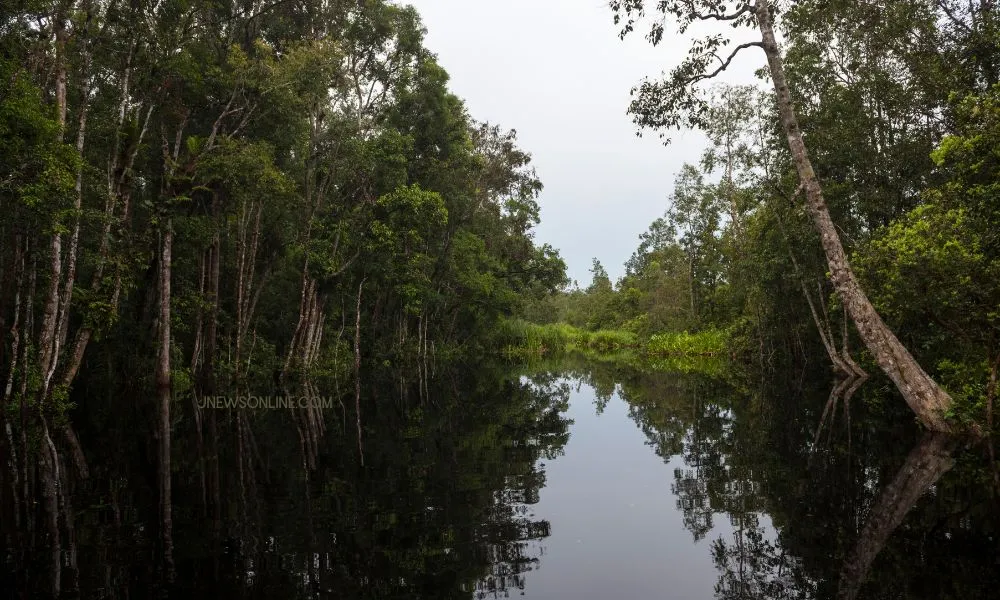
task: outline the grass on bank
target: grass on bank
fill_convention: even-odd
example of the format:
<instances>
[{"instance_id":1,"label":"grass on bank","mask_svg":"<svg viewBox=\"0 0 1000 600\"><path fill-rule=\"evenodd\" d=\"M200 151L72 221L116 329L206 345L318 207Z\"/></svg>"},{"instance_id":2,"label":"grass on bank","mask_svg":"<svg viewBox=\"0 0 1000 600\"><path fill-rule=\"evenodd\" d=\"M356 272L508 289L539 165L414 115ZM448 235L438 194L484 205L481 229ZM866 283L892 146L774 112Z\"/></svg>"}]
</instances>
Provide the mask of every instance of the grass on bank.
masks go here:
<instances>
[{"instance_id":1,"label":"grass on bank","mask_svg":"<svg viewBox=\"0 0 1000 600\"><path fill-rule=\"evenodd\" d=\"M659 357L680 356L719 356L725 354L729 346L729 340L726 332L718 330L707 330L695 333L681 332L655 334L649 338L646 348L648 353Z\"/></svg>"},{"instance_id":2,"label":"grass on bank","mask_svg":"<svg viewBox=\"0 0 1000 600\"><path fill-rule=\"evenodd\" d=\"M499 344L504 355L512 359L522 359L532 357L560 355L578 351L605 354L624 351L631 351L649 358L706 357L717 357L726 354L728 338L725 332L714 330L692 333L685 332L656 334L645 340L640 339L636 334L627 331L613 330L586 331L564 323L540 325L520 320L510 320L502 323L499 332Z\"/></svg>"}]
</instances>

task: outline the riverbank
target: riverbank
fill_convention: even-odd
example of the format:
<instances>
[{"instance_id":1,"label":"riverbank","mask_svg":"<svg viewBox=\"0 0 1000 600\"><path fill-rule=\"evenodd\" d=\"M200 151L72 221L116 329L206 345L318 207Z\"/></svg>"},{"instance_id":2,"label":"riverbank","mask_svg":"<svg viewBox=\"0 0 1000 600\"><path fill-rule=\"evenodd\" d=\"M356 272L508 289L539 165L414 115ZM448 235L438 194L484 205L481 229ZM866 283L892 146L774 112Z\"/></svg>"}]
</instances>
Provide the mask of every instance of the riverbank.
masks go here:
<instances>
[{"instance_id":1,"label":"riverbank","mask_svg":"<svg viewBox=\"0 0 1000 600\"><path fill-rule=\"evenodd\" d=\"M702 358L721 359L730 356L729 336L724 331L710 330L695 333L683 332L655 334L647 338L642 338L632 332L620 330L608 330L588 331L563 323L541 325L519 320L510 320L503 323L499 331L499 343L502 355L510 360L529 360L534 358L556 356L578 352L604 357L622 355L669 364L682 359Z\"/></svg>"}]
</instances>

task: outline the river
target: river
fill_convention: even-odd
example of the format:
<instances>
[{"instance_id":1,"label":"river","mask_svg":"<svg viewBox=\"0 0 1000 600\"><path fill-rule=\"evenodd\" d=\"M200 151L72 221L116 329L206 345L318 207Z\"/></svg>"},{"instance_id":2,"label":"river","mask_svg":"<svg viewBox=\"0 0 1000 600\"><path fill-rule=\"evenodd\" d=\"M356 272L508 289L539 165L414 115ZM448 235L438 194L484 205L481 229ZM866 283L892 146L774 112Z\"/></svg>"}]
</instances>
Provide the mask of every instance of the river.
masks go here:
<instances>
[{"instance_id":1,"label":"river","mask_svg":"<svg viewBox=\"0 0 1000 600\"><path fill-rule=\"evenodd\" d=\"M690 470L681 455L661 457L630 415L629 404L616 393L609 400L599 398L593 388L583 384L571 394L568 416L573 422L564 455L545 465L546 483L532 512L551 523L550 536L537 542L539 561L523 579L526 598L712 598L717 572L712 561L711 539L696 539L684 526L683 503L676 493L680 478ZM713 524L712 535L731 540L734 529L724 517Z\"/></svg>"},{"instance_id":2,"label":"river","mask_svg":"<svg viewBox=\"0 0 1000 600\"><path fill-rule=\"evenodd\" d=\"M102 452L89 488L76 491L76 582L68 592L84 598L139 598L163 593L182 598L507 598L596 600L610 598L995 598L1000 591L998 515L992 470L982 446L959 440L923 437L887 385L871 382L844 407L837 405L819 435L815 433L832 384L811 374L764 379L646 371L575 359L527 369L482 365L372 375L363 388L360 441L352 398L324 411L318 425L293 408L202 409L195 428L175 432L174 585L165 588L157 561L155 462L151 441L137 439L128 428L101 429L94 421L81 426L83 436L102 435ZM195 410L190 400L177 410Z\"/></svg>"}]
</instances>

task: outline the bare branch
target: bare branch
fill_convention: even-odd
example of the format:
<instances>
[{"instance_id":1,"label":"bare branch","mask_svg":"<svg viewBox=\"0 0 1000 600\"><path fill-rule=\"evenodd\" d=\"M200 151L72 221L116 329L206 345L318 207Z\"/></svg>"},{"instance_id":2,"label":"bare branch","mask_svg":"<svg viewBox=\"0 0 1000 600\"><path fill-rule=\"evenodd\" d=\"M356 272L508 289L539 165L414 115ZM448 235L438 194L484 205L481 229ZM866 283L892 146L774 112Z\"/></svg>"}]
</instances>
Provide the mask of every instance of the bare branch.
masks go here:
<instances>
[{"instance_id":1,"label":"bare branch","mask_svg":"<svg viewBox=\"0 0 1000 600\"><path fill-rule=\"evenodd\" d=\"M941 9L953 24L961 28L967 33L971 33L973 32L969 25L960 18L950 9L946 0L936 0L935 4Z\"/></svg>"},{"instance_id":2,"label":"bare branch","mask_svg":"<svg viewBox=\"0 0 1000 600\"><path fill-rule=\"evenodd\" d=\"M752 8L749 3L745 4L736 12L731 14L707 13L700 13L694 10L694 0L689 0L687 3L690 8L690 11L687 16L692 20L699 20L704 21L708 20L729 21L734 21L751 12Z\"/></svg>"},{"instance_id":3,"label":"bare branch","mask_svg":"<svg viewBox=\"0 0 1000 600\"><path fill-rule=\"evenodd\" d=\"M763 48L762 42L747 42L735 47L725 60L719 59L721 63L719 67L710 73L702 73L691 78L687 83L691 84L705 80L714 78L726 70L738 53L747 48L752 47L758 47Z\"/></svg>"}]
</instances>

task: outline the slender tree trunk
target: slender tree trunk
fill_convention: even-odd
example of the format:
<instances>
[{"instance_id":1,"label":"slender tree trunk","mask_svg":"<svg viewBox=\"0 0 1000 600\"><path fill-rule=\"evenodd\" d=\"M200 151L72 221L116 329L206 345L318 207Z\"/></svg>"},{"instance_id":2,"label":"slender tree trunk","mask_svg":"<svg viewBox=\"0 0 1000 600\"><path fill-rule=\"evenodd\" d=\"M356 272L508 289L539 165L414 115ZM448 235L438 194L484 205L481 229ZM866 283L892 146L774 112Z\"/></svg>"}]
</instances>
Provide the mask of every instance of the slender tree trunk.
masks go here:
<instances>
[{"instance_id":1,"label":"slender tree trunk","mask_svg":"<svg viewBox=\"0 0 1000 600\"><path fill-rule=\"evenodd\" d=\"M62 258L62 234L57 217L53 223L56 227L50 238L50 277L38 345L39 366L43 375L43 379L39 399L43 402L47 398L50 367L54 364L56 351L54 347L57 328L60 302L59 285L62 279L63 265ZM57 119L60 141L64 139L67 119L67 90L68 68L66 56L66 46L68 34L66 27L67 15L71 2L61 1L54 16L54 26L56 57L55 92Z\"/></svg>"},{"instance_id":2,"label":"slender tree trunk","mask_svg":"<svg viewBox=\"0 0 1000 600\"><path fill-rule=\"evenodd\" d=\"M12 267L14 274L15 287L14 298L13 322L9 330L10 340L10 359L7 374L7 378L0 406L0 410L4 409L11 398L17 371L17 361L19 356L20 342L20 334L21 296L24 285L25 257L24 246L21 235L16 235L15 240L15 249Z\"/></svg>"},{"instance_id":3,"label":"slender tree trunk","mask_svg":"<svg viewBox=\"0 0 1000 600\"><path fill-rule=\"evenodd\" d=\"M313 292L313 281L308 273L308 259L306 259L303 269L300 291L300 304L298 321L292 335L281 376L281 381L285 382L293 370L297 369L296 360L307 323L307 317Z\"/></svg>"},{"instance_id":4,"label":"slender tree trunk","mask_svg":"<svg viewBox=\"0 0 1000 600\"><path fill-rule=\"evenodd\" d=\"M62 237L60 233L53 233L50 239L50 277L48 294L44 310L39 341L39 367L44 375L38 398L43 402L48 395L49 372L55 361L55 337L57 325L60 295L59 290L59 284L62 274Z\"/></svg>"},{"instance_id":5,"label":"slender tree trunk","mask_svg":"<svg viewBox=\"0 0 1000 600\"><path fill-rule=\"evenodd\" d=\"M198 295L200 301L197 309L194 341L190 364L190 373L195 376L199 373L201 366L203 338L204 334L204 309L203 304L206 287L206 273L210 259L210 250L206 249L201 253ZM203 415L199 405L199 399L204 397L196 384L192 396L192 413L195 425L196 439L196 445L198 460L203 516L207 516L207 484L204 445Z\"/></svg>"},{"instance_id":6,"label":"slender tree trunk","mask_svg":"<svg viewBox=\"0 0 1000 600\"><path fill-rule=\"evenodd\" d=\"M62 579L61 540L58 523L60 490L59 486L60 476L58 470L59 461L57 452L51 437L46 420L43 415L41 419L42 429L42 434L39 471L46 514L46 528L51 561L51 587L53 598L60 597Z\"/></svg>"},{"instance_id":7,"label":"slender tree trunk","mask_svg":"<svg viewBox=\"0 0 1000 600\"><path fill-rule=\"evenodd\" d=\"M358 288L356 307L355 335L354 340L354 362L356 419L357 439L361 466L364 466L364 457L362 441L360 402L361 387L360 378L360 366L361 362L360 347L361 315L360 317L362 294L364 280L363 278Z\"/></svg>"},{"instance_id":8,"label":"slender tree trunk","mask_svg":"<svg viewBox=\"0 0 1000 600\"><path fill-rule=\"evenodd\" d=\"M221 241L218 220L219 205L217 201L213 201L213 213L216 218L216 230L208 254L207 300L209 304L208 313L205 320L205 330L203 357L198 379L198 385L203 395L214 395L216 390L215 372L214 368L217 354L217 344L220 280L220 263ZM213 540L218 541L221 531L221 483L220 479L218 430L216 410L208 410L208 437L207 478L211 501L211 511L213 526Z\"/></svg>"},{"instance_id":9,"label":"slender tree trunk","mask_svg":"<svg viewBox=\"0 0 1000 600\"><path fill-rule=\"evenodd\" d=\"M204 354L201 384L203 390L213 394L215 390L214 370L218 341L218 320L220 285L220 266L221 238L217 228L209 251L208 296L209 310L206 322L206 331L204 343ZM218 222L218 205L213 201L213 213L216 213L216 219Z\"/></svg>"},{"instance_id":10,"label":"slender tree trunk","mask_svg":"<svg viewBox=\"0 0 1000 600\"><path fill-rule=\"evenodd\" d=\"M20 332L22 311L27 319L28 305L22 310L22 295L25 290L25 243L20 234L14 236L14 257L11 264L13 275L13 283L8 279L6 283L12 283L14 291L13 322L9 330L10 340L10 356L6 381L0 404L0 411L7 443L9 450L6 454L10 480L11 512L13 516L14 532L5 542L18 549L14 555L16 564L26 564L29 547L27 535L30 524L28 509L29 501L26 495L26 467L28 458L25 451L25 443L18 448L20 440L25 439L23 429L24 416L22 412L22 429L16 440L12 421L15 414L10 404L17 368L17 362L20 355Z\"/></svg>"},{"instance_id":11,"label":"slender tree trunk","mask_svg":"<svg viewBox=\"0 0 1000 600\"><path fill-rule=\"evenodd\" d=\"M822 189L811 163L792 103L779 48L775 37L769 3L765 0L756 0L755 12L777 99L781 121L800 180L805 192L805 206L815 228L819 234L830 271L832 283L846 306L863 341L880 367L895 384L907 403L926 427L936 431L952 431L952 426L945 420L945 413L951 404L951 398L921 367L885 324L856 280L824 199Z\"/></svg>"},{"instance_id":12,"label":"slender tree trunk","mask_svg":"<svg viewBox=\"0 0 1000 600\"><path fill-rule=\"evenodd\" d=\"M27 528L28 547L34 547L36 530L34 521L31 517L32 486L34 482L29 475L33 455L29 454L28 438L29 414L27 395L28 378L23 375L29 372L30 364L29 349L30 345L28 337L34 328L34 312L37 278L37 267L33 260L28 275L27 293L24 305L24 325L25 339L21 346L21 376L18 385L20 432L21 468L22 498L25 504L25 524ZM26 242L26 255L31 256L33 250L30 238Z\"/></svg>"},{"instance_id":13,"label":"slender tree trunk","mask_svg":"<svg viewBox=\"0 0 1000 600\"><path fill-rule=\"evenodd\" d=\"M168 200L173 197L172 183L180 152L184 130L187 124L188 113L181 122L175 134L172 151L165 135L163 135L163 151L164 177L160 194L163 204L161 250L159 265L159 353L157 359L155 378L158 401L160 505L162 555L165 578L168 583L173 583L174 575L172 528L171 461L171 418L170 414L172 397L171 356L171 304L172 252L173 238L172 219L169 214Z\"/></svg>"},{"instance_id":14,"label":"slender tree trunk","mask_svg":"<svg viewBox=\"0 0 1000 600\"><path fill-rule=\"evenodd\" d=\"M695 285L695 274L694 261L693 257L689 256L689 273L688 271L689 281L690 307L692 323L697 324L698 320L697 315Z\"/></svg>"},{"instance_id":15,"label":"slender tree trunk","mask_svg":"<svg viewBox=\"0 0 1000 600\"><path fill-rule=\"evenodd\" d=\"M65 131L67 115L67 92L68 70L66 55L66 46L69 35L67 31L67 17L73 8L74 0L60 0L53 16L54 21L53 28L55 40L56 81L55 94L57 113L57 120L61 138Z\"/></svg>"},{"instance_id":16,"label":"slender tree trunk","mask_svg":"<svg viewBox=\"0 0 1000 600\"><path fill-rule=\"evenodd\" d=\"M205 296L206 284L206 273L208 264L210 260L209 254L209 250L205 249L201 254L199 269L198 305L196 310L193 345L192 349L190 365L190 372L195 375L199 372L202 355L202 350L204 331L204 308L203 304Z\"/></svg>"},{"instance_id":17,"label":"slender tree trunk","mask_svg":"<svg viewBox=\"0 0 1000 600\"><path fill-rule=\"evenodd\" d=\"M172 580L173 574L171 494L171 433L170 428L171 380L171 335L170 330L171 308L171 271L173 234L169 218L162 236L162 249L160 261L160 306L159 353L156 372L156 381L159 403L160 483L161 535L163 546L163 555L168 581Z\"/></svg>"},{"instance_id":18,"label":"slender tree trunk","mask_svg":"<svg viewBox=\"0 0 1000 600\"><path fill-rule=\"evenodd\" d=\"M259 297L260 285L256 281L256 263L261 229L262 203L253 200L241 202L237 227L237 272L236 307L235 376L241 382L249 372L249 361L244 352L246 341L253 318L257 298ZM243 365L245 358L248 364Z\"/></svg>"}]
</instances>

